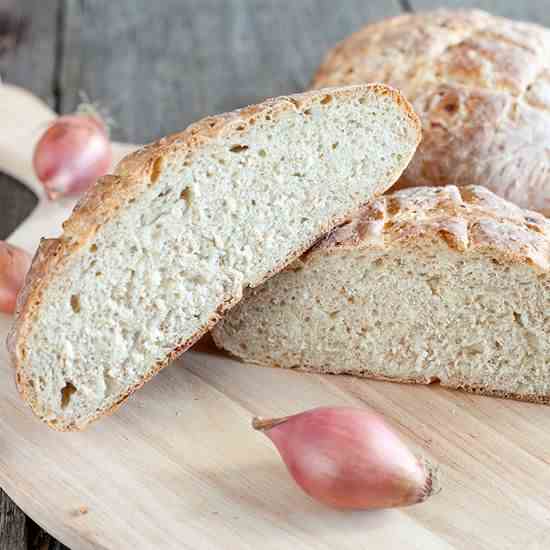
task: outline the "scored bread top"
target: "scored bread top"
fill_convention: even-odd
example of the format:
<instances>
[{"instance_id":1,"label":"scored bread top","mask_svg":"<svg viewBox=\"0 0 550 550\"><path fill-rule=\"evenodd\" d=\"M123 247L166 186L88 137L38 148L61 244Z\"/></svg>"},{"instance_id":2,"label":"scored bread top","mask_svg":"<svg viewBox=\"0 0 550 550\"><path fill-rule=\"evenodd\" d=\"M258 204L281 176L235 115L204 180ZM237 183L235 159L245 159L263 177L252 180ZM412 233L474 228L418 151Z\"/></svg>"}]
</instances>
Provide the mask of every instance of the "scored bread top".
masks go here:
<instances>
[{"instance_id":1,"label":"scored bread top","mask_svg":"<svg viewBox=\"0 0 550 550\"><path fill-rule=\"evenodd\" d=\"M369 25L347 38L330 52L316 73L312 88L372 81L385 82L400 89L413 104L423 123L423 142L396 187L428 185L483 185L521 206L550 215L550 156L547 151L550 140L550 30L535 24L514 21L475 10L438 10L433 12L404 15Z\"/></svg>"},{"instance_id":2,"label":"scored bread top","mask_svg":"<svg viewBox=\"0 0 550 550\"><path fill-rule=\"evenodd\" d=\"M63 233L59 238L43 240L37 252L23 290L19 296L15 322L9 340L9 347L15 367L18 387L23 396L37 413L43 416L37 404L37 395L26 367L29 335L33 333L33 325L38 318L45 293L52 281L63 281L70 262L81 251L85 254L96 252L91 249L97 232L108 223L116 219L139 197L156 184L161 173L175 161L185 166L203 146L221 137L234 141L234 147L241 147L238 139L258 121L275 121L284 117L287 112L307 113L318 105L338 99L353 101L372 95L392 101L408 122L401 130L412 151L420 138L420 124L410 105L399 92L383 85L374 84L329 89L267 100L261 104L201 120L180 133L167 137L132 154L122 160L113 174L100 179L80 200L69 219L63 224ZM114 408L148 379L190 345L218 319L222 312L240 299L240 295L235 295L232 299L220 305L207 324L180 344L143 376L142 380L128 389L112 407ZM302 248L272 268L266 277L278 271L310 245L309 240ZM77 420L73 423L48 423L58 429L78 429L85 425ZM375 194L383 192L389 183L379 182ZM102 409L92 418L86 418L86 423L107 411ZM324 232L337 222L327 220ZM388 179L397 178L398 174L387 174Z\"/></svg>"},{"instance_id":3,"label":"scored bread top","mask_svg":"<svg viewBox=\"0 0 550 550\"><path fill-rule=\"evenodd\" d=\"M462 252L473 249L487 248L498 253L504 260L516 263L527 263L542 272L550 272L550 221L539 213L523 209L503 199L481 186L469 186L463 187L448 186L436 188L424 187L404 189L371 201L349 222L335 229L302 257L301 262L318 254L330 254L342 249L370 247L383 248L396 244L413 243L420 237L430 237L444 240L449 247Z\"/></svg>"}]
</instances>

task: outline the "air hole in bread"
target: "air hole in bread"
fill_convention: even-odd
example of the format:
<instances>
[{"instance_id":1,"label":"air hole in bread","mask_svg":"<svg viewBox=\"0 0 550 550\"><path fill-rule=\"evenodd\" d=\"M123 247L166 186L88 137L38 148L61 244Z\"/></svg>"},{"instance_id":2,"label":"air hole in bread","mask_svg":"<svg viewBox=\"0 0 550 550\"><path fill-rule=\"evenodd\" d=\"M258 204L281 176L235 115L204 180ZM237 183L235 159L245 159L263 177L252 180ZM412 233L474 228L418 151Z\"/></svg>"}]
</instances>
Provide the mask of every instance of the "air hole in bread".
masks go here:
<instances>
[{"instance_id":1,"label":"air hole in bread","mask_svg":"<svg viewBox=\"0 0 550 550\"><path fill-rule=\"evenodd\" d=\"M157 157L153 163L152 168L150 174L150 181L151 183L155 183L158 179L160 176L162 169L163 158L161 156Z\"/></svg>"},{"instance_id":2,"label":"air hole in bread","mask_svg":"<svg viewBox=\"0 0 550 550\"><path fill-rule=\"evenodd\" d=\"M61 408L64 409L69 405L72 395L78 390L71 382L67 382L65 386L61 389Z\"/></svg>"},{"instance_id":3,"label":"air hole in bread","mask_svg":"<svg viewBox=\"0 0 550 550\"><path fill-rule=\"evenodd\" d=\"M94 253L97 252L98 248L96 244L95 243L90 246L90 252Z\"/></svg>"},{"instance_id":4,"label":"air hole in bread","mask_svg":"<svg viewBox=\"0 0 550 550\"><path fill-rule=\"evenodd\" d=\"M439 294L439 288L441 281L440 277L431 277L426 281L429 288L431 292L434 296L438 296Z\"/></svg>"},{"instance_id":5,"label":"air hole in bread","mask_svg":"<svg viewBox=\"0 0 550 550\"><path fill-rule=\"evenodd\" d=\"M459 107L457 103L453 101L448 101L443 107L443 108L447 113L452 114L456 113L458 111Z\"/></svg>"},{"instance_id":6,"label":"air hole in bread","mask_svg":"<svg viewBox=\"0 0 550 550\"><path fill-rule=\"evenodd\" d=\"M247 145L243 145L237 144L238 145L233 145L230 149L230 151L234 153L239 153L248 150L249 147Z\"/></svg>"},{"instance_id":7,"label":"air hole in bread","mask_svg":"<svg viewBox=\"0 0 550 550\"><path fill-rule=\"evenodd\" d=\"M525 326L524 325L522 318L522 315L519 313L514 311L513 313L514 321L521 326Z\"/></svg>"},{"instance_id":8,"label":"air hole in bread","mask_svg":"<svg viewBox=\"0 0 550 550\"><path fill-rule=\"evenodd\" d=\"M187 204L189 207L191 204L191 194L192 192L190 187L185 187L180 194L180 199L184 200Z\"/></svg>"},{"instance_id":9,"label":"air hole in bread","mask_svg":"<svg viewBox=\"0 0 550 550\"><path fill-rule=\"evenodd\" d=\"M70 304L72 309L74 313L80 313L81 309L81 305L79 296L77 295L71 295L70 300Z\"/></svg>"},{"instance_id":10,"label":"air hole in bread","mask_svg":"<svg viewBox=\"0 0 550 550\"><path fill-rule=\"evenodd\" d=\"M266 157L267 155L267 151L265 149L261 149L258 151L258 155L261 157Z\"/></svg>"}]
</instances>

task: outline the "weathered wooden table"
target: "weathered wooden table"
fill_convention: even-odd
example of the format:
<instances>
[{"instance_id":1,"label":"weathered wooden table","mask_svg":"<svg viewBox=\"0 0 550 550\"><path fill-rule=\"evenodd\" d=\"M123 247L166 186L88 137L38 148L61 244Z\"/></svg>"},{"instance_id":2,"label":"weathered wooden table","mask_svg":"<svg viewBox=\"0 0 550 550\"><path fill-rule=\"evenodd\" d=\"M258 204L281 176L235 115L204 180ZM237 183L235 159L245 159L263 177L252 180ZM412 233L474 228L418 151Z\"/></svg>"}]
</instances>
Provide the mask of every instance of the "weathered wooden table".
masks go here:
<instances>
[{"instance_id":1,"label":"weathered wooden table","mask_svg":"<svg viewBox=\"0 0 550 550\"><path fill-rule=\"evenodd\" d=\"M199 117L235 108L269 96L298 91L306 87L314 70L328 47L368 22L405 11L428 9L443 5L451 7L477 7L500 14L550 25L550 13L547 0L445 0L342 0L336 3L331 0L165 0L158 2L138 0L0 0L0 73L4 80L26 87L41 97L60 113L74 111L83 94L107 108L116 122L113 132L114 139L142 143L182 128ZM38 549L43 550L64 548L18 509L4 493L0 493L0 550ZM9 177L0 174L0 238L4 238L30 213L36 202L32 193Z\"/></svg>"}]
</instances>

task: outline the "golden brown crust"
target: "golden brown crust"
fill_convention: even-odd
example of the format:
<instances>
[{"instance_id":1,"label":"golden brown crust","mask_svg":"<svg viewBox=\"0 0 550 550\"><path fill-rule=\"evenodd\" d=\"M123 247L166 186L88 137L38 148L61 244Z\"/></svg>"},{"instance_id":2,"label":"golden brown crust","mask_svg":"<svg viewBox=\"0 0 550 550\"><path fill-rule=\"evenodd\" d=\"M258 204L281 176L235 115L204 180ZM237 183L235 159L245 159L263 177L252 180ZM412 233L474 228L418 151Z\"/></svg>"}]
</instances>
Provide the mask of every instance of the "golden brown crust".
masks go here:
<instances>
[{"instance_id":1,"label":"golden brown crust","mask_svg":"<svg viewBox=\"0 0 550 550\"><path fill-rule=\"evenodd\" d=\"M379 96L389 96L406 114L417 131L417 140L420 141L420 122L409 103L398 91L382 84L370 84L346 87L339 87L276 98L232 112L206 118L190 126L182 132L166 137L127 156L117 166L114 174L101 178L79 201L68 220L63 225L63 233L59 239L43 241L35 256L20 299L9 341L10 356L16 371L17 385L22 396L39 416L34 392L22 366L27 336L40 306L41 297L46 287L53 278L63 277L63 269L77 251L86 246L98 230L150 186L154 185L164 162L169 162L173 155L189 160L203 146L221 136L238 136L244 132L260 118L274 120L283 113L292 110L304 111L313 105L322 102L327 96L349 98L362 97L369 93ZM104 414L112 412L130 395L189 347L214 326L224 312L239 301L240 297L235 298L221 305L205 326L167 355L165 359L153 367L142 380L131 388L108 410L99 410L96 416L87 420L87 423ZM265 276L263 281L279 271L313 244L317 237L294 253ZM49 426L62 431L83 429L84 425L60 425L50 420ZM345 219L328 220L324 232ZM385 191L379 188L378 193Z\"/></svg>"},{"instance_id":2,"label":"golden brown crust","mask_svg":"<svg viewBox=\"0 0 550 550\"><path fill-rule=\"evenodd\" d=\"M42 239L36 252L29 271L26 276L25 283L18 295L15 316L15 321L8 335L6 345L12 361L12 366L16 367L16 385L21 396L24 400L30 403L34 400L35 396L32 385L28 381L23 370L18 368L18 362L16 361L18 340L25 337L29 328L22 322L18 323L17 320L34 315L35 304L39 303L42 293L44 277L47 272L48 266L53 266L59 260L59 249L60 241L56 239ZM26 352L24 348L20 351L23 360Z\"/></svg>"},{"instance_id":3,"label":"golden brown crust","mask_svg":"<svg viewBox=\"0 0 550 550\"><path fill-rule=\"evenodd\" d=\"M442 240L451 248L464 252L469 249L489 249L504 261L512 263L526 263L541 272L550 272L550 221L538 213L522 209L503 199L481 186L470 186L459 188L455 186L438 187L422 187L406 189L374 199L350 221L334 230L306 254L305 261L317 254L332 254L340 249L369 247L386 248L393 243L402 242L422 236Z\"/></svg>"},{"instance_id":4,"label":"golden brown crust","mask_svg":"<svg viewBox=\"0 0 550 550\"><path fill-rule=\"evenodd\" d=\"M395 188L425 185L483 185L519 205L550 215L550 156L547 151L550 140L550 30L537 25L509 20L479 11L457 10L439 10L422 14L408 14L367 26L337 45L327 56L317 71L312 84L314 88L371 81L385 82L400 89L413 104L423 123L423 140L414 158Z\"/></svg>"}]
</instances>

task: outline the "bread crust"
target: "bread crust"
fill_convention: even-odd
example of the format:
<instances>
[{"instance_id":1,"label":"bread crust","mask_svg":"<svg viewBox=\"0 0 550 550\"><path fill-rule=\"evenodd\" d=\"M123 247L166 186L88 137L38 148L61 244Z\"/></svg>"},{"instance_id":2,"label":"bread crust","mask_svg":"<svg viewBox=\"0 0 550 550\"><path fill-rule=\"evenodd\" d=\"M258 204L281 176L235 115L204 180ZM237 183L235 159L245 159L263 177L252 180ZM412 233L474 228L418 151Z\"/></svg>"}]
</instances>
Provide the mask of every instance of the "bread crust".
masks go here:
<instances>
[{"instance_id":1,"label":"bread crust","mask_svg":"<svg viewBox=\"0 0 550 550\"><path fill-rule=\"evenodd\" d=\"M22 364L26 354L26 341L34 319L39 311L43 294L49 283L57 277L63 277L64 268L76 252L87 246L103 225L112 219L147 188L154 185L164 162L176 155L186 160L192 158L195 152L215 139L224 136L238 136L245 132L260 118L267 116L274 120L289 111L304 111L323 100L327 96L349 98L362 97L369 93L380 97L387 96L406 114L417 134L417 144L420 140L421 124L410 104L399 91L382 84L370 84L344 87L338 87L269 99L262 103L231 112L205 118L184 130L146 146L122 159L112 174L99 179L78 202L71 215L63 224L63 234L57 239L43 239L36 254L22 290L19 295L15 319L8 340L8 348L12 363L16 370L16 382L20 393L37 415L41 415L36 405L37 401L34 390ZM114 412L130 395L191 346L216 324L224 312L240 301L240 297L235 297L221 305L205 325L190 338L182 342L161 361L151 368L139 382L127 390L116 403L107 410L100 410L84 423L62 424L44 419L51 427L60 431L78 431L90 422L105 414ZM270 271L258 284L283 268L302 253L318 239L318 235ZM320 235L329 230L344 219L328 220ZM386 189L378 189L375 194L381 194Z\"/></svg>"},{"instance_id":2,"label":"bread crust","mask_svg":"<svg viewBox=\"0 0 550 550\"><path fill-rule=\"evenodd\" d=\"M481 186L448 186L436 188L428 187L410 188L377 198L366 205L353 219L338 227L328 234L298 260L285 269L292 270L308 262L321 261L323 256L342 255L350 250L369 249L389 250L394 247L412 246L420 239L444 242L448 247L461 253L477 250L491 255L494 260L506 264L525 264L542 276L550 275L550 220L538 213L523 209L503 199ZM538 395L510 393L481 386L474 386L466 384L449 384L421 376L413 379L387 377L371 372L366 364L360 372L343 370L340 374L352 374L356 376L396 382L423 384L438 382L443 386L474 393L539 403L550 404L550 395ZM221 325L213 330L212 335L217 347L224 348L223 320ZM291 370L319 373L322 369L298 365ZM238 359L261 364L252 358L243 357Z\"/></svg>"},{"instance_id":3,"label":"bread crust","mask_svg":"<svg viewBox=\"0 0 550 550\"><path fill-rule=\"evenodd\" d=\"M405 243L425 236L444 240L450 248L463 252L473 248L489 250L504 262L513 264L522 263L529 265L541 273L550 273L550 220L539 213L520 208L480 186L469 186L463 187L447 186L438 188L422 187L405 189L373 200L359 211L353 219L330 232L302 257L301 261L307 261L320 254L334 254L344 249L355 248L387 248L394 243Z\"/></svg>"},{"instance_id":4,"label":"bread crust","mask_svg":"<svg viewBox=\"0 0 550 550\"><path fill-rule=\"evenodd\" d=\"M550 158L547 145L550 141L550 30L535 24L514 21L475 10L444 10L404 15L369 25L350 36L329 52L313 79L312 88L372 81L385 82L400 89L413 104L423 123L423 140L413 160L393 189L423 185L484 185L501 196L521 206L550 216Z\"/></svg>"}]
</instances>

